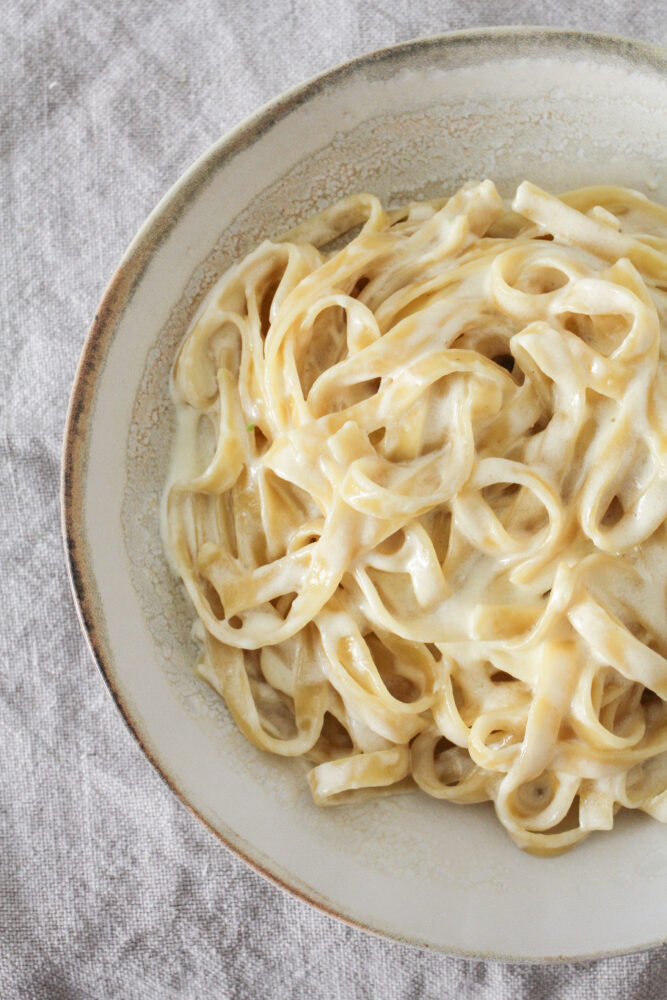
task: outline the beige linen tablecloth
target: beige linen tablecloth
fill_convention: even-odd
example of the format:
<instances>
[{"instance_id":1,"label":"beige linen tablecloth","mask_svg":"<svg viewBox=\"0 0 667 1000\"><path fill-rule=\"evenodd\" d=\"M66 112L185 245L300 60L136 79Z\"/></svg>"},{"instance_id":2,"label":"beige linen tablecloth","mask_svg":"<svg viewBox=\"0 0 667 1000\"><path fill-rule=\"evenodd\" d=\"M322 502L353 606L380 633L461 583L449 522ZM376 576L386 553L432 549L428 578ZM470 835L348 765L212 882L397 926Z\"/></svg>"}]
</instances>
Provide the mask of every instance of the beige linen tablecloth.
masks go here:
<instances>
[{"instance_id":1,"label":"beige linen tablecloth","mask_svg":"<svg viewBox=\"0 0 667 1000\"><path fill-rule=\"evenodd\" d=\"M402 0L116 0L5 0L0 21L2 256L0 370L0 497L2 576L0 706L3 758L0 774L0 997L54 1000L231 998L332 1000L420 998L660 1000L667 996L667 950L568 966L512 966L450 958L385 941L342 925L263 880L219 843L176 800L138 748L119 715L85 647L70 596L60 541L58 486L61 442L68 396L83 340L101 294L130 239L161 196L200 153L259 105L298 82L363 52L416 37L472 26L539 23L618 33L665 43L667 18L664 1L607 3Z\"/></svg>"}]
</instances>

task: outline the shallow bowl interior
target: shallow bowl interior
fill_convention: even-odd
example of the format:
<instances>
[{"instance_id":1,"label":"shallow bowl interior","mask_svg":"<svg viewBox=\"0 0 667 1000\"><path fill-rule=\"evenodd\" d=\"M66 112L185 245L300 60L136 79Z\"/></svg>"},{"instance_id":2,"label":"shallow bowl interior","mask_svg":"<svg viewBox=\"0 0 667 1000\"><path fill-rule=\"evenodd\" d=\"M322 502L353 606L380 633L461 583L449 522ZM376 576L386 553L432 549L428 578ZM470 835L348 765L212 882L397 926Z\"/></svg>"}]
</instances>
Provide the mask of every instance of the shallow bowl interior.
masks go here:
<instances>
[{"instance_id":1,"label":"shallow bowl interior","mask_svg":"<svg viewBox=\"0 0 667 1000\"><path fill-rule=\"evenodd\" d=\"M505 195L524 177L553 190L595 183L621 183L667 199L667 79L665 54L648 46L572 33L529 30L468 33L413 43L357 60L279 99L209 151L162 201L135 240L108 288L85 347L71 402L64 458L64 526L74 589L93 652L122 711L148 754L175 791L227 843L270 876L338 916L399 939L463 954L534 959L573 957L635 949L664 938L667 849L664 827L640 816L621 815L612 834L594 835L566 857L537 861L514 848L488 806L459 808L414 794L336 810L319 810L311 803L302 763L262 755L244 741L218 699L192 673L195 648L189 638L190 611L162 557L157 513L173 427L167 381L174 352L193 312L219 272L266 237L278 234L335 199L354 190L370 190L391 203L449 192L468 179L494 178Z\"/></svg>"}]
</instances>

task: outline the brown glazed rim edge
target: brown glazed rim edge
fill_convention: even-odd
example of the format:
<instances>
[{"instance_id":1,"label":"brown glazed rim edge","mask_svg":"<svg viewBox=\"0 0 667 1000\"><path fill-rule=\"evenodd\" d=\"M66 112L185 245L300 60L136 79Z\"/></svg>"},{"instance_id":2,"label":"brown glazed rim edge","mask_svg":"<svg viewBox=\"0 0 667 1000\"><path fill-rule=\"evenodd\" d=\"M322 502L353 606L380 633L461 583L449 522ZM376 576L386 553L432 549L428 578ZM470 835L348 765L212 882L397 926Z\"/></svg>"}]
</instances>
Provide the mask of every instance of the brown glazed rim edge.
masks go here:
<instances>
[{"instance_id":1,"label":"brown glazed rim edge","mask_svg":"<svg viewBox=\"0 0 667 1000\"><path fill-rule=\"evenodd\" d=\"M511 41L539 44L565 43L584 49L597 49L664 73L667 69L667 48L618 36L564 29L532 26L485 28L460 31L413 40L365 54L318 75L268 102L206 150L168 191L144 223L126 251L103 296L85 340L76 372L67 413L63 443L61 487L61 521L67 568L76 610L88 647L127 726L150 762L180 801L220 841L258 873L317 909L354 927L402 943L462 958L533 964L589 961L659 948L667 938L639 946L587 955L539 957L488 953L442 947L369 926L332 908L314 895L291 884L243 848L232 841L237 835L215 829L189 802L147 746L113 680L108 664L112 659L106 638L103 612L96 598L96 587L89 563L83 515L89 422L94 409L97 375L117 326L153 256L196 191L206 187L210 176L260 137L270 127L318 93L358 71L389 64L415 52L426 53L474 44L494 44Z\"/></svg>"}]
</instances>

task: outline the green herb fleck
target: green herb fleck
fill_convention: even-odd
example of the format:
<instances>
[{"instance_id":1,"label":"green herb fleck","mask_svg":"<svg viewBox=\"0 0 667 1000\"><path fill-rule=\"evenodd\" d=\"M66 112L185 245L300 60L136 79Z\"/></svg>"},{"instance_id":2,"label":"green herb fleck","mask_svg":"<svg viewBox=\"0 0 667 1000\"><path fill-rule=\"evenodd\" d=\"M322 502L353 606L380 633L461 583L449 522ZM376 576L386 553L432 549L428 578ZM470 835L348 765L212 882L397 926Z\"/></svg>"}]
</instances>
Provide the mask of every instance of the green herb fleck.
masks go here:
<instances>
[{"instance_id":1,"label":"green herb fleck","mask_svg":"<svg viewBox=\"0 0 667 1000\"><path fill-rule=\"evenodd\" d=\"M246 426L246 430L249 432L251 432L255 430L255 427L256 425L252 423L251 423Z\"/></svg>"}]
</instances>

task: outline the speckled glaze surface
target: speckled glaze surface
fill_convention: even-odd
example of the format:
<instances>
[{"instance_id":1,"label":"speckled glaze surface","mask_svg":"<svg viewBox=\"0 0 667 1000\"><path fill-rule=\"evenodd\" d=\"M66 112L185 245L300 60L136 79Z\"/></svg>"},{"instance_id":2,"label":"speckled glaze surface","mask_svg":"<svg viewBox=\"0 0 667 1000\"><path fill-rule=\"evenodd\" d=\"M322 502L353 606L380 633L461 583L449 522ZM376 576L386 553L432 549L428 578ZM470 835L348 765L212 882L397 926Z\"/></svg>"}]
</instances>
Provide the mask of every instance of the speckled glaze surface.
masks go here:
<instances>
[{"instance_id":1,"label":"speckled glaze surface","mask_svg":"<svg viewBox=\"0 0 667 1000\"><path fill-rule=\"evenodd\" d=\"M637 949L662 942L667 926L667 832L658 823L635 815L620 816L613 834L593 836L572 854L544 861L521 854L507 839L488 806L455 807L415 794L337 810L319 810L311 803L302 763L260 755L237 731L220 700L193 675L195 648L189 637L190 610L162 555L158 514L173 425L167 382L173 355L195 309L219 273L264 238L278 234L345 193L365 188L391 203L448 192L466 180L491 176L505 195L524 177L555 190L597 182L627 184L667 201L667 53L638 43L590 35L529 29L471 32L411 43L370 55L314 80L264 108L200 159L157 207L129 249L106 292L84 348L68 415L63 464L63 526L74 593L91 648L117 704L149 757L181 799L226 843L271 878L339 917L376 932L454 953L531 960L570 958Z\"/></svg>"}]
</instances>

